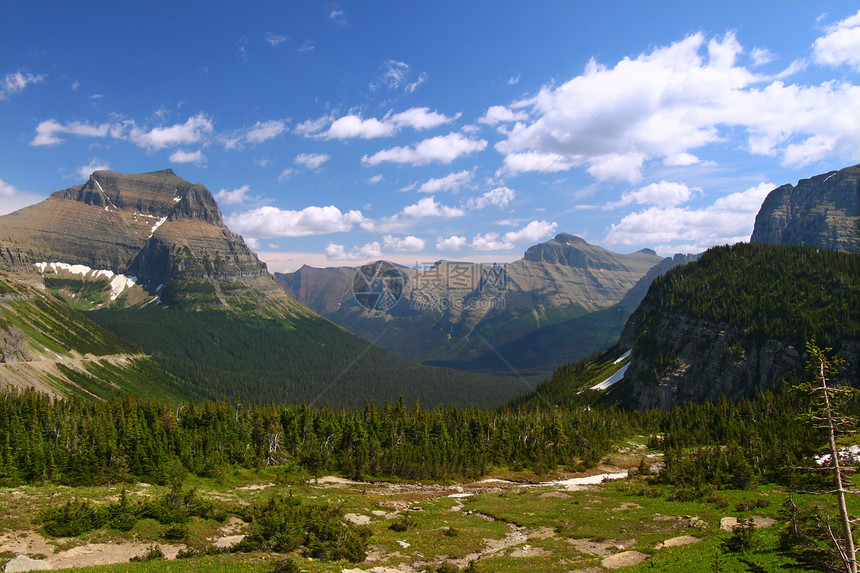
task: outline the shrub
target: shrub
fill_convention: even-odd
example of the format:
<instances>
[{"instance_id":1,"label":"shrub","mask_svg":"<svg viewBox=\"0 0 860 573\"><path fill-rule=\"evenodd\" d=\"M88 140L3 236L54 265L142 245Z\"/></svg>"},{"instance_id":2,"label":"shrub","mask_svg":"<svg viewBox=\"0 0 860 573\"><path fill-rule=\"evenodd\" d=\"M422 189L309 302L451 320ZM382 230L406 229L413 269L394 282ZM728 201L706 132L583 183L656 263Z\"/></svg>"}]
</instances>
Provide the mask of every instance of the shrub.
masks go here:
<instances>
[{"instance_id":1,"label":"shrub","mask_svg":"<svg viewBox=\"0 0 860 573\"><path fill-rule=\"evenodd\" d=\"M72 537L99 528L104 525L107 520L107 516L105 511L85 501L70 500L62 506L44 510L39 516L46 532L54 537Z\"/></svg>"}]
</instances>

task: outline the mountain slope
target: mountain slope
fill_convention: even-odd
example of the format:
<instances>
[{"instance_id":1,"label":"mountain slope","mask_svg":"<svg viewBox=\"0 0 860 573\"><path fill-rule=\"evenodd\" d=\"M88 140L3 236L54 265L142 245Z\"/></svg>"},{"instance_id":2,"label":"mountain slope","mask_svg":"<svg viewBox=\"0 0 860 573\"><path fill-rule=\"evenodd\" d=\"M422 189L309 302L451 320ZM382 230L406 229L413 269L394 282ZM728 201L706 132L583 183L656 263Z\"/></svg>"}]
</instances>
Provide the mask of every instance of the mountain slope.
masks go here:
<instances>
[{"instance_id":1,"label":"mountain slope","mask_svg":"<svg viewBox=\"0 0 860 573\"><path fill-rule=\"evenodd\" d=\"M204 186L184 181L169 170L133 175L97 170L85 184L55 193L44 202L0 218L0 234L7 236L35 262L50 290L104 327L139 346L169 372L183 379L183 397L234 399L238 396L245 402L315 402L335 407L363 405L364 400L419 400L426 405L446 404L495 406L528 390L517 378L470 374L415 364L381 350L307 309L284 292L241 238L227 230L213 196Z\"/></svg>"},{"instance_id":2,"label":"mountain slope","mask_svg":"<svg viewBox=\"0 0 860 573\"><path fill-rule=\"evenodd\" d=\"M96 271L102 270L131 277L152 296L172 305L193 309L212 308L232 309L284 316L308 316L307 310L283 293L268 273L266 267L246 245L240 236L230 232L211 193L202 185L189 183L168 169L144 174L127 174L105 171L95 171L85 184L54 193L43 202L0 217L0 238L19 245L34 263L60 263L84 266Z\"/></svg>"},{"instance_id":3,"label":"mountain slope","mask_svg":"<svg viewBox=\"0 0 860 573\"><path fill-rule=\"evenodd\" d=\"M860 255L813 248L741 243L730 247L711 248L697 262L674 269L653 283L647 295L626 326L619 346L633 351L625 377L608 392L614 399L636 408L659 407L726 396L733 399L758 389L773 388L801 365L806 342L814 339L820 347L830 346L847 361L846 380L858 380L860 345Z\"/></svg>"},{"instance_id":4,"label":"mountain slope","mask_svg":"<svg viewBox=\"0 0 860 573\"><path fill-rule=\"evenodd\" d=\"M773 190L766 198L756 218L751 242L773 244L818 246L823 248L853 252L860 252L860 164L802 180L795 186L787 184Z\"/></svg>"},{"instance_id":5,"label":"mountain slope","mask_svg":"<svg viewBox=\"0 0 860 573\"><path fill-rule=\"evenodd\" d=\"M507 372L508 366L494 358L496 350L542 328L567 322L613 306L662 258L649 250L623 255L589 244L580 238L562 233L551 240L528 249L521 260L501 266L477 265L452 261L440 261L417 270L401 268L403 284L401 297L396 305L382 310L365 308L355 297L353 281L359 268L339 268L318 269L306 266L293 273L275 274L279 283L289 294L331 320L397 354L414 360ZM553 348L539 348L536 344L531 351L530 365L546 372L558 363L549 355ZM620 333L620 323L609 338Z\"/></svg>"},{"instance_id":6,"label":"mountain slope","mask_svg":"<svg viewBox=\"0 0 860 573\"><path fill-rule=\"evenodd\" d=\"M134 346L88 320L62 302L48 295L25 255L11 246L0 244L0 385L21 388L35 388L56 397L80 396L90 398L107 398L127 394L177 400L184 392L179 380L168 374L156 363Z\"/></svg>"}]
</instances>

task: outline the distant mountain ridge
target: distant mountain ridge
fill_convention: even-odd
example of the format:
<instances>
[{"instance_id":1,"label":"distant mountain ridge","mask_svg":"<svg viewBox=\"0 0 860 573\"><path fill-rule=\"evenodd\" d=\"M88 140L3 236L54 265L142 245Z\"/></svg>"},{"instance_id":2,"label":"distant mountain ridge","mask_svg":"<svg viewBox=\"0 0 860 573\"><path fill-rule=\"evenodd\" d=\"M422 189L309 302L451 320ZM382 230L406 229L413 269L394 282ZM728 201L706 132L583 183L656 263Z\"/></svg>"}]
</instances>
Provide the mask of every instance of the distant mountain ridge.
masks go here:
<instances>
[{"instance_id":1,"label":"distant mountain ridge","mask_svg":"<svg viewBox=\"0 0 860 573\"><path fill-rule=\"evenodd\" d=\"M750 242L757 243L816 246L829 249L860 253L860 164L849 167L801 180L794 186L790 184L782 185L769 193L756 217L754 230Z\"/></svg>"},{"instance_id":2,"label":"distant mountain ridge","mask_svg":"<svg viewBox=\"0 0 860 573\"><path fill-rule=\"evenodd\" d=\"M292 273L275 273L275 277L286 292L325 317L397 354L414 360L462 367L508 371L505 361L518 362L515 348L508 346L509 354L500 362L496 350L542 328L550 327L612 307L653 267L664 259L648 249L629 254L615 253L567 233L560 233L548 241L529 247L521 260L495 267L454 261L439 261L419 269L401 268L404 282L401 298L397 305L382 311L365 309L355 298L352 282L358 268L340 267L320 269L306 266ZM555 350L551 347L542 348L544 338L539 338L529 349L529 367L548 372L557 364L556 359L545 355ZM493 289L484 288L480 278L488 273L501 282ZM586 356L595 350L590 345L574 356ZM610 336L617 336L621 324Z\"/></svg>"}]
</instances>

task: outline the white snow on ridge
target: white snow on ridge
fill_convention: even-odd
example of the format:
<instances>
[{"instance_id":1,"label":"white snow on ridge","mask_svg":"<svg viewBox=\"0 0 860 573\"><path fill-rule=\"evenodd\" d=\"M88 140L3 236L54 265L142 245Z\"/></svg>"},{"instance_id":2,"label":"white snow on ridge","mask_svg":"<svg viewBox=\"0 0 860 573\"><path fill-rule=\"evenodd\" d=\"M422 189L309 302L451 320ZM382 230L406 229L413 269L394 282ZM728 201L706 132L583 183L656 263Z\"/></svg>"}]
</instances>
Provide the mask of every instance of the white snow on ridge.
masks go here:
<instances>
[{"instance_id":1,"label":"white snow on ridge","mask_svg":"<svg viewBox=\"0 0 860 573\"><path fill-rule=\"evenodd\" d=\"M167 216L166 216L157 220L157 222L152 226L151 231L149 238L153 236L155 231L167 220Z\"/></svg>"},{"instance_id":2,"label":"white snow on ridge","mask_svg":"<svg viewBox=\"0 0 860 573\"><path fill-rule=\"evenodd\" d=\"M632 349L626 352L621 356L613 362L613 364L617 364L619 363L630 356L632 352Z\"/></svg>"},{"instance_id":3,"label":"white snow on ridge","mask_svg":"<svg viewBox=\"0 0 860 573\"><path fill-rule=\"evenodd\" d=\"M49 269L56 274L61 270L87 278L96 279L102 277L106 277L109 281L111 292L110 300L113 301L126 290L137 284L137 277L117 274L110 270L95 270L85 265L72 265L67 263L57 262L41 262L33 264L42 275Z\"/></svg>"},{"instance_id":4,"label":"white snow on ridge","mask_svg":"<svg viewBox=\"0 0 860 573\"><path fill-rule=\"evenodd\" d=\"M621 380L626 372L629 365L629 363L622 367L611 376L605 380L594 386L590 388L593 390L604 390L609 388L613 385Z\"/></svg>"}]
</instances>

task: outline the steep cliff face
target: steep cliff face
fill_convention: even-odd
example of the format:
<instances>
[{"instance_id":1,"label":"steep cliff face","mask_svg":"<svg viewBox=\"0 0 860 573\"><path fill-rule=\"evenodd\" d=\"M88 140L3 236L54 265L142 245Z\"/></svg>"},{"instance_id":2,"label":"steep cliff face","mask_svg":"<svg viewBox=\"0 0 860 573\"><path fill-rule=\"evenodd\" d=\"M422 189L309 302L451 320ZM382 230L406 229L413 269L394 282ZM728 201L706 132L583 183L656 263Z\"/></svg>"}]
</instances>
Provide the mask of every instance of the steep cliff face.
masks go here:
<instances>
[{"instance_id":1,"label":"steep cliff face","mask_svg":"<svg viewBox=\"0 0 860 573\"><path fill-rule=\"evenodd\" d=\"M238 235L231 233L225 225L214 197L203 185L189 183L168 169L144 174L127 174L105 171L95 171L85 184L54 193L46 201L0 218L0 234L22 246L32 262L59 262L131 276L154 296L161 296L162 302L195 308L211 307L269 311L290 314L308 314L306 310L285 294L277 285L263 264Z\"/></svg>"},{"instance_id":2,"label":"steep cliff face","mask_svg":"<svg viewBox=\"0 0 860 573\"><path fill-rule=\"evenodd\" d=\"M829 346L847 362L843 372L846 381L857 381L860 376L860 289L860 259L855 254L830 252L810 248L742 244L708 250L698 261L673 269L655 283L626 324L619 343L622 349L633 351L625 377L608 392L610 398L636 408L669 408L678 403L716 399L723 396L733 399L760 389L773 389L788 375L797 375L805 359L805 343L814 339L820 346Z\"/></svg>"},{"instance_id":3,"label":"steep cliff face","mask_svg":"<svg viewBox=\"0 0 860 573\"><path fill-rule=\"evenodd\" d=\"M758 389L771 389L788 373L801 363L801 351L781 341L769 340L752 343L745 337L743 330L726 324L720 324L679 313L668 313L647 334L659 349L658 356L645 356L637 350L635 335L639 332L640 320L630 320L621 339L622 348L634 348L623 384L614 389L617 396L626 403L640 409L656 407L667 409L677 404L693 401L713 400L724 396L734 400Z\"/></svg>"},{"instance_id":4,"label":"steep cliff face","mask_svg":"<svg viewBox=\"0 0 860 573\"><path fill-rule=\"evenodd\" d=\"M787 184L773 190L766 198L756 218L751 242L788 245L805 245L852 252L860 252L860 164L850 167L799 181L797 186Z\"/></svg>"}]
</instances>

